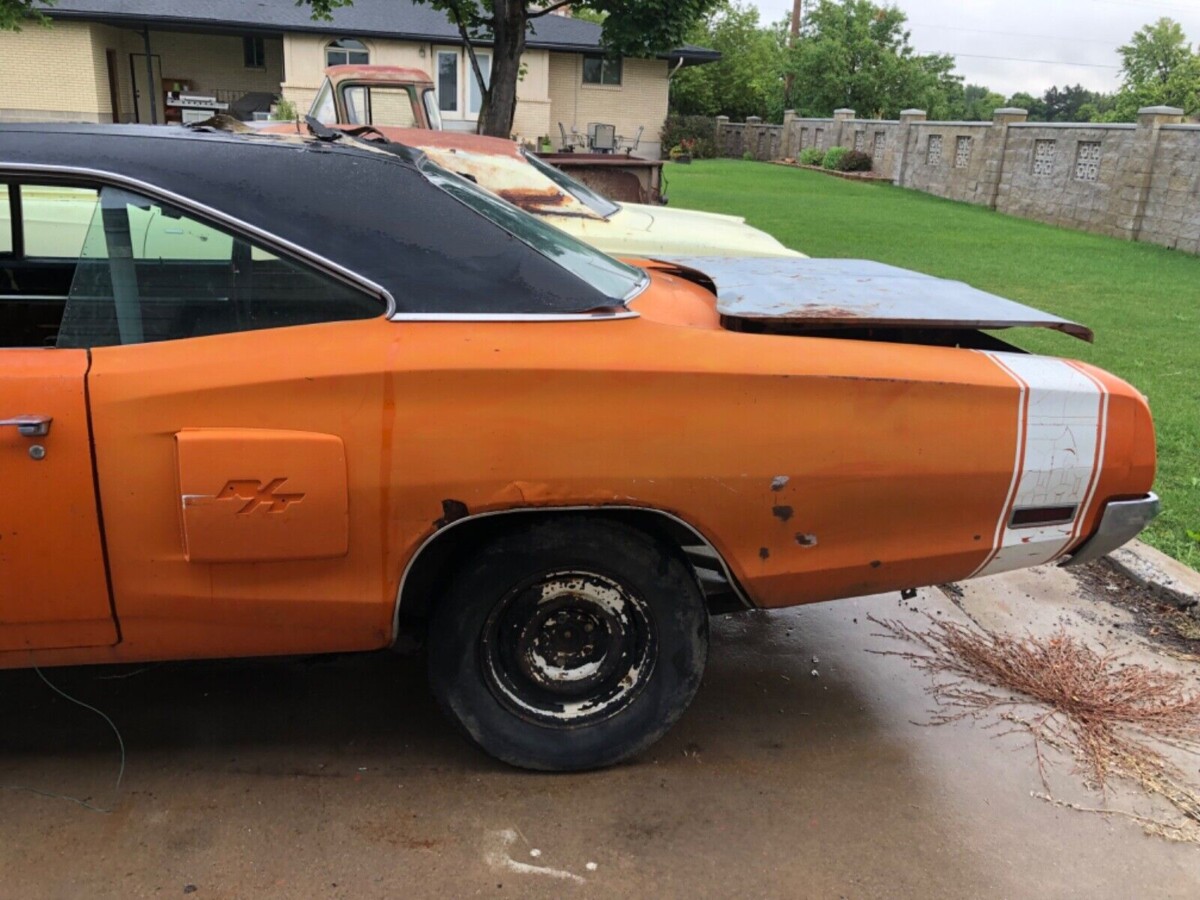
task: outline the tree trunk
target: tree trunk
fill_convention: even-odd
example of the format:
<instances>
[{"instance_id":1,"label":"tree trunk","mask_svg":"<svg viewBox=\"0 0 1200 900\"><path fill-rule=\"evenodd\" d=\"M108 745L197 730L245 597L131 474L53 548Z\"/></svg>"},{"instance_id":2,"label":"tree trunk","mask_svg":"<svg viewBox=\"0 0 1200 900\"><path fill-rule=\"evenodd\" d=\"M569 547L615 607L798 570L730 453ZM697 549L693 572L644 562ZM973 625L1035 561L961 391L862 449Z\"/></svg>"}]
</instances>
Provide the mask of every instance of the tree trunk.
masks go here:
<instances>
[{"instance_id":1,"label":"tree trunk","mask_svg":"<svg viewBox=\"0 0 1200 900\"><path fill-rule=\"evenodd\" d=\"M495 0L495 14L494 41L490 87L485 96L479 119L478 133L509 139L512 134L517 98L517 86L523 52L525 48L527 20L526 0Z\"/></svg>"}]
</instances>

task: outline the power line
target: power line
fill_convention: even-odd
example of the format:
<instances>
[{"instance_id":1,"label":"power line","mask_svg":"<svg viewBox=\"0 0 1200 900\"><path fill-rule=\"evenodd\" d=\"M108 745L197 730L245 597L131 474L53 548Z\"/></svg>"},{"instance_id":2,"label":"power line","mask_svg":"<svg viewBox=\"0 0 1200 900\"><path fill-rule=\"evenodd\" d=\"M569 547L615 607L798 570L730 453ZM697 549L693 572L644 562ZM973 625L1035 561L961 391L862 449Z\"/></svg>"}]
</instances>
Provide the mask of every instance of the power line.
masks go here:
<instances>
[{"instance_id":1,"label":"power line","mask_svg":"<svg viewBox=\"0 0 1200 900\"><path fill-rule=\"evenodd\" d=\"M1131 7L1157 11L1167 10L1192 13L1200 13L1200 6L1193 5L1183 6L1176 4L1169 4L1154 2L1139 2L1139 0L1090 0L1093 2L1122 7L1127 9Z\"/></svg>"},{"instance_id":2,"label":"power line","mask_svg":"<svg viewBox=\"0 0 1200 900\"><path fill-rule=\"evenodd\" d=\"M933 52L956 57L1031 63L1052 65L1100 68L1120 70L1121 66L1101 64L1076 62L1057 60L1036 59L961 53L957 53L950 51L933 51Z\"/></svg>"},{"instance_id":3,"label":"power line","mask_svg":"<svg viewBox=\"0 0 1200 900\"><path fill-rule=\"evenodd\" d=\"M1011 32L989 29L973 28L913 22L909 24L915 27L928 28L993 35L1039 39L1057 40L1080 43L1090 43L1099 44L1115 48L1124 41L1112 41L1106 40L1068 37L1057 35L1049 35Z\"/></svg>"}]
</instances>

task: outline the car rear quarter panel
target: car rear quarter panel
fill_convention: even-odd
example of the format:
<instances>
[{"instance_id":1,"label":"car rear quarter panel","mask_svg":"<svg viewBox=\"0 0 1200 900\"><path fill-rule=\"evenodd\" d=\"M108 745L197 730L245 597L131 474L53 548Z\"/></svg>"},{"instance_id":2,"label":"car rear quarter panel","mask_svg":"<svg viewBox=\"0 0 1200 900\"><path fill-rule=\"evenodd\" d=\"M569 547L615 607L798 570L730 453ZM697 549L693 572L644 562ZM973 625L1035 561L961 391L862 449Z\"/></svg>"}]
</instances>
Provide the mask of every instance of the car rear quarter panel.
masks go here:
<instances>
[{"instance_id":1,"label":"car rear quarter panel","mask_svg":"<svg viewBox=\"0 0 1200 900\"><path fill-rule=\"evenodd\" d=\"M1017 435L1016 389L983 354L948 349L742 334L673 326L644 319L610 323L498 324L470 329L432 322L404 329L406 370L396 388L399 414L395 497L405 504L391 511L409 530L409 549L427 537L446 500L472 514L526 506L629 505L668 510L700 530L721 552L755 604L781 606L965 577L986 557L1012 478Z\"/></svg>"}]
</instances>

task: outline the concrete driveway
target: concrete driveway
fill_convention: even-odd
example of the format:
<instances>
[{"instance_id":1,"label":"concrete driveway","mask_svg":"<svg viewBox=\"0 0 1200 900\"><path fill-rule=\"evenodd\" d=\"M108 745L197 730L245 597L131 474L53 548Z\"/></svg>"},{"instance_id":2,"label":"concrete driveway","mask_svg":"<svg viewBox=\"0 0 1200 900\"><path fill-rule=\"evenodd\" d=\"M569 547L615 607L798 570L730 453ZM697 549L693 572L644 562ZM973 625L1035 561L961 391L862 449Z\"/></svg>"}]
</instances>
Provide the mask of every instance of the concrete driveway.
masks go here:
<instances>
[{"instance_id":1,"label":"concrete driveway","mask_svg":"<svg viewBox=\"0 0 1200 900\"><path fill-rule=\"evenodd\" d=\"M125 779L111 815L25 790L0 790L0 895L7 897L382 897L510 896L1065 897L1200 897L1200 849L1145 836L1134 823L1055 807L1030 795L1042 789L1031 752L1023 742L968 723L928 728L927 678L899 658L864 652L893 647L865 617L872 612L919 624L918 608L937 616L971 616L991 627L1049 627L1061 621L1103 643L1116 635L1144 654L1121 611L1079 595L1069 575L1042 570L972 584L957 607L938 589L903 604L892 594L769 614L751 613L715 621L710 665L700 695L680 724L641 759L610 771L566 776L533 775L505 768L470 748L443 721L426 693L421 662L384 655L311 661L264 661L159 666L121 679L103 668L50 671L54 683L113 716L129 749ZM118 761L113 735L91 714L54 696L31 671L0 673L0 783L109 802ZM1102 799L1077 787L1066 763L1054 772L1055 793L1096 806ZM1144 800L1118 794L1113 805L1143 809Z\"/></svg>"}]
</instances>

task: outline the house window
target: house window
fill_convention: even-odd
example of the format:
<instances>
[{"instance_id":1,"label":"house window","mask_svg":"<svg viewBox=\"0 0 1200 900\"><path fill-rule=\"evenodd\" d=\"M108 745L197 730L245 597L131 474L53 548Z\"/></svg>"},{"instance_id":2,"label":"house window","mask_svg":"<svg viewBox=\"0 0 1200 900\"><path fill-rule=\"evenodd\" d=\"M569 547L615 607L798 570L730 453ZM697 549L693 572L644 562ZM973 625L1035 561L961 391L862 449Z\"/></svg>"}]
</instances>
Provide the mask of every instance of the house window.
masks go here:
<instances>
[{"instance_id":1,"label":"house window","mask_svg":"<svg viewBox=\"0 0 1200 900\"><path fill-rule=\"evenodd\" d=\"M458 51L438 51L437 56L437 91L439 103L439 110L444 113L455 113L459 111L459 59L460 55Z\"/></svg>"},{"instance_id":2,"label":"house window","mask_svg":"<svg viewBox=\"0 0 1200 900\"><path fill-rule=\"evenodd\" d=\"M262 37L246 36L243 39L243 47L244 67L254 69L265 69L265 58L264 41Z\"/></svg>"},{"instance_id":3,"label":"house window","mask_svg":"<svg viewBox=\"0 0 1200 900\"><path fill-rule=\"evenodd\" d=\"M622 81L622 58L611 58L598 54L586 54L583 58L583 83L599 85L620 85Z\"/></svg>"},{"instance_id":4,"label":"house window","mask_svg":"<svg viewBox=\"0 0 1200 900\"><path fill-rule=\"evenodd\" d=\"M482 102L482 93L468 56L466 60L467 68L466 79L468 83L468 112L470 117L477 117L481 110ZM491 65L491 55L487 53L477 52L476 57L485 84L490 85Z\"/></svg>"},{"instance_id":5,"label":"house window","mask_svg":"<svg viewBox=\"0 0 1200 900\"><path fill-rule=\"evenodd\" d=\"M369 63L369 53L366 47L362 42L352 39L339 39L328 44L326 48L326 66L345 65L361 65Z\"/></svg>"}]
</instances>

